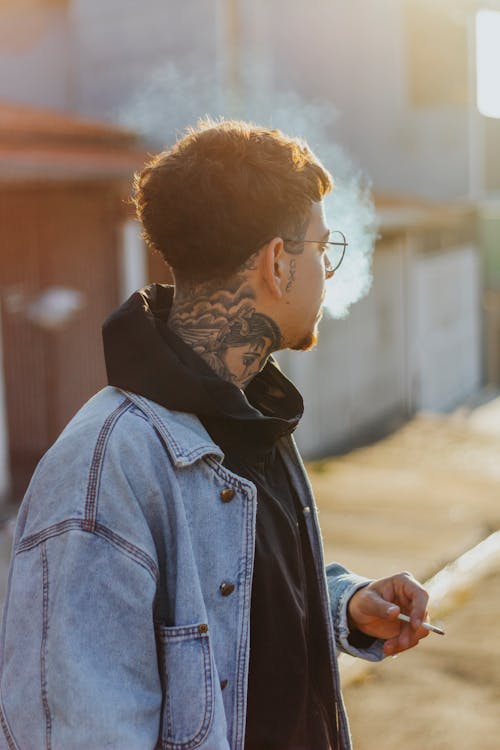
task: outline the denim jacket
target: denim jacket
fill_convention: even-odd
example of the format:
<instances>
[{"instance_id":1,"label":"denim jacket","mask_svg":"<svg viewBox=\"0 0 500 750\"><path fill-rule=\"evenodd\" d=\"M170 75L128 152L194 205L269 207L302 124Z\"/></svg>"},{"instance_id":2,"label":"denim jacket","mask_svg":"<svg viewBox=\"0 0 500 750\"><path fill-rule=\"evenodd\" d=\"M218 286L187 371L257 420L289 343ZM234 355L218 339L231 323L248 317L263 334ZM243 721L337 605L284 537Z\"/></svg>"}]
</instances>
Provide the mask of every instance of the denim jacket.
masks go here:
<instances>
[{"instance_id":1,"label":"denim jacket","mask_svg":"<svg viewBox=\"0 0 500 750\"><path fill-rule=\"evenodd\" d=\"M256 511L256 489L252 483L228 471L222 464L223 454L194 415L171 411L138 395L109 386L92 398L75 416L37 467L18 515L2 624L0 651L0 748L27 750L193 750L244 750L249 650L249 626ZM343 750L352 747L339 684L336 647L371 660L381 659L381 641L362 653L349 645L345 610L350 595L368 581L335 564L324 567L316 507L303 465L290 437L279 444L300 497L317 566L323 614L328 624L330 663L337 704L331 707L337 717Z\"/></svg>"}]
</instances>

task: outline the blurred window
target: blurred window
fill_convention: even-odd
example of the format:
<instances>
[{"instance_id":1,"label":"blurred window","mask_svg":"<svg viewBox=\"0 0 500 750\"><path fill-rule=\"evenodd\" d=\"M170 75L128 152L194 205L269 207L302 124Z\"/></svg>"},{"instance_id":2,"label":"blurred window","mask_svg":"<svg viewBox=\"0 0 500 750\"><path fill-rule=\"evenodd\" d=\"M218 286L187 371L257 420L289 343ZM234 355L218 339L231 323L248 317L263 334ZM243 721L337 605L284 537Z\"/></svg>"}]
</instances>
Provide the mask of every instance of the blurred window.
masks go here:
<instances>
[{"instance_id":1,"label":"blurred window","mask_svg":"<svg viewBox=\"0 0 500 750\"><path fill-rule=\"evenodd\" d=\"M482 10L476 14L476 59L477 81L477 106L481 114L493 118L500 118L500 89L499 82L500 60L500 11Z\"/></svg>"},{"instance_id":2,"label":"blurred window","mask_svg":"<svg viewBox=\"0 0 500 750\"><path fill-rule=\"evenodd\" d=\"M467 105L467 27L448 3L442 5L434 0L406 0L404 13L409 103L414 107L436 107L450 105Z\"/></svg>"}]
</instances>

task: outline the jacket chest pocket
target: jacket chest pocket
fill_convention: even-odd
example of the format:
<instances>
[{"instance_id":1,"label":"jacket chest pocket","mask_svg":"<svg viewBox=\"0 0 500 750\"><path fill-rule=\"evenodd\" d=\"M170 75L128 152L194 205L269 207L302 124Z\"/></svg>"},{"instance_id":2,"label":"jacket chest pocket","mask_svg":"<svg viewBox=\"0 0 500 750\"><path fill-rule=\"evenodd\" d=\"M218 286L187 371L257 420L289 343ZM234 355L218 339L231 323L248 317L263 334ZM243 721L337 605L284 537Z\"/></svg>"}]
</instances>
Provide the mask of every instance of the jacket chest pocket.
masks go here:
<instances>
[{"instance_id":1,"label":"jacket chest pocket","mask_svg":"<svg viewBox=\"0 0 500 750\"><path fill-rule=\"evenodd\" d=\"M163 692L160 747L165 750L190 750L201 744L208 734L213 718L214 700L210 644L207 624L179 627L169 627L157 624L159 666Z\"/></svg>"}]
</instances>

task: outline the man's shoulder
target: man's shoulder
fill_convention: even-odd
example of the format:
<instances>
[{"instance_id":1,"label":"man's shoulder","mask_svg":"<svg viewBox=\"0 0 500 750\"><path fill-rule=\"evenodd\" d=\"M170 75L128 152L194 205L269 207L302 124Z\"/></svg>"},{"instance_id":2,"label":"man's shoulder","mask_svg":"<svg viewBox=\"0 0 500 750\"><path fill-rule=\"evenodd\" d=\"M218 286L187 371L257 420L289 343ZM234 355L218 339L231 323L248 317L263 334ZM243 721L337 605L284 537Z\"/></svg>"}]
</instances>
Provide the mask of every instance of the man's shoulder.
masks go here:
<instances>
[{"instance_id":1,"label":"man's shoulder","mask_svg":"<svg viewBox=\"0 0 500 750\"><path fill-rule=\"evenodd\" d=\"M140 395L109 386L95 395L78 411L40 462L33 476L24 501L28 521L26 531L30 535L48 527L55 527L70 521L87 523L89 513L95 505L98 518L114 527L116 523L122 523L126 516L137 516L138 507L154 494L167 493L178 469L194 464L205 456L221 457L223 453L213 442L197 417L191 414L172 411Z\"/></svg>"},{"instance_id":2,"label":"man's shoulder","mask_svg":"<svg viewBox=\"0 0 500 750\"><path fill-rule=\"evenodd\" d=\"M128 400L132 414L138 416L154 429L168 452L174 465L179 467L189 465L194 463L205 455L212 455L219 459L223 457L222 451L214 442L196 415L191 413L171 410L141 395L126 391L120 391Z\"/></svg>"},{"instance_id":3,"label":"man's shoulder","mask_svg":"<svg viewBox=\"0 0 500 750\"><path fill-rule=\"evenodd\" d=\"M114 442L131 441L144 450L144 443L139 438L145 439L147 445L154 446L161 442L171 456L174 464L189 462L189 457L195 454L220 452L195 414L171 410L139 394L111 386L107 386L86 402L70 421L60 435L47 455L56 450L60 452L68 443L91 447L96 442L100 444L112 437Z\"/></svg>"},{"instance_id":4,"label":"man's shoulder","mask_svg":"<svg viewBox=\"0 0 500 750\"><path fill-rule=\"evenodd\" d=\"M40 485L40 478L49 478L49 485L65 483L74 490L79 485L82 489L85 482L100 478L104 469L115 466L116 470L132 477L144 475L154 479L154 466L163 466L167 463L174 467L192 464L205 455L222 456L222 452L214 443L197 417L193 414L173 411L140 395L114 387L109 385L87 401L70 421L40 462L32 481Z\"/></svg>"}]
</instances>

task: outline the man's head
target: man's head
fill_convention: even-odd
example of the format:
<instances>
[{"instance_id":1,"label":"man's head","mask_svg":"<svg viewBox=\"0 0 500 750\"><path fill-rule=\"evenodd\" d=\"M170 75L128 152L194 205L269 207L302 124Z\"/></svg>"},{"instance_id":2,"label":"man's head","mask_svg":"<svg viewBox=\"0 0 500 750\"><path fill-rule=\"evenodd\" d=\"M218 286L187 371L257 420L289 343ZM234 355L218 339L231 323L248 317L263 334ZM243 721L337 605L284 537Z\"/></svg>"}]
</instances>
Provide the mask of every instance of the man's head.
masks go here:
<instances>
[{"instance_id":1,"label":"man's head","mask_svg":"<svg viewBox=\"0 0 500 750\"><path fill-rule=\"evenodd\" d=\"M285 135L277 130L269 130L239 121L208 121L201 122L170 148L154 157L136 179L136 205L146 241L160 252L171 267L178 284L229 278L261 247L275 236L303 238L308 225L312 205L320 202L332 186L331 177L305 143Z\"/></svg>"},{"instance_id":2,"label":"man's head","mask_svg":"<svg viewBox=\"0 0 500 750\"><path fill-rule=\"evenodd\" d=\"M174 272L176 289L169 324L223 377L241 385L251 379L272 352L282 348L309 349L316 343L326 278L330 276L325 253L329 230L325 222L322 199L332 187L331 177L305 143L274 130L267 130L242 122L226 121L218 122L201 122L170 149L156 156L136 179L136 205L147 242L161 253Z\"/></svg>"}]
</instances>

